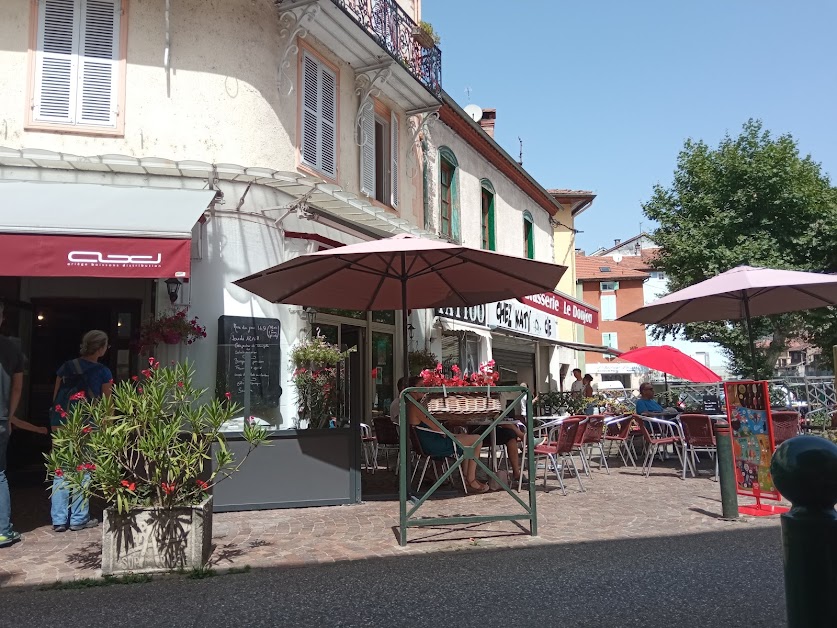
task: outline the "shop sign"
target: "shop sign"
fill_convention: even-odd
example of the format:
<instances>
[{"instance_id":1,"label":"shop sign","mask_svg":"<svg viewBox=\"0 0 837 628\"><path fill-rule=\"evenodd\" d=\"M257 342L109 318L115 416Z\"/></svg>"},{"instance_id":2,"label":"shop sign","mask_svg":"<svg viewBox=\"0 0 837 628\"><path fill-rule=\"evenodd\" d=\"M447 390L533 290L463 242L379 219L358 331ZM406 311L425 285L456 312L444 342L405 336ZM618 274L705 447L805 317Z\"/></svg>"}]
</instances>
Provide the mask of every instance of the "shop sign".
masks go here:
<instances>
[{"instance_id":1,"label":"shop sign","mask_svg":"<svg viewBox=\"0 0 837 628\"><path fill-rule=\"evenodd\" d=\"M487 326L486 308L490 306L482 305L469 307L458 307L436 308L435 313L437 316L480 326Z\"/></svg>"},{"instance_id":2,"label":"shop sign","mask_svg":"<svg viewBox=\"0 0 837 628\"><path fill-rule=\"evenodd\" d=\"M524 297L520 300L538 310L555 316L559 318L571 321L592 329L598 329L599 323L599 312L593 307L558 293L550 292Z\"/></svg>"},{"instance_id":3,"label":"shop sign","mask_svg":"<svg viewBox=\"0 0 837 628\"><path fill-rule=\"evenodd\" d=\"M534 337L553 341L558 339L557 322L553 316L519 301L515 300L507 300L488 305L488 325L493 328L505 329Z\"/></svg>"}]
</instances>

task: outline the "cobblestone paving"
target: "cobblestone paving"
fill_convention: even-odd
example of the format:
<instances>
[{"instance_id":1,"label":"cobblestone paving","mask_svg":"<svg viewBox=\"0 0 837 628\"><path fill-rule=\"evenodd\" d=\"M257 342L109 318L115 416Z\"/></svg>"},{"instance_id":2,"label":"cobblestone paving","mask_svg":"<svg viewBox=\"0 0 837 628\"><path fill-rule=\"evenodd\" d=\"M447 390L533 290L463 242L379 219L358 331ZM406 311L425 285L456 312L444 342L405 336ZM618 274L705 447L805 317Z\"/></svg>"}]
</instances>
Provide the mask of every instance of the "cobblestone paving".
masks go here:
<instances>
[{"instance_id":1,"label":"cobblestone paving","mask_svg":"<svg viewBox=\"0 0 837 628\"><path fill-rule=\"evenodd\" d=\"M582 493L573 479L567 481L568 494L563 496L552 479L549 493L538 486L539 537L530 537L526 527L510 522L409 529L409 545L403 549L397 542L398 501L371 501L359 505L215 514L211 566L220 570L235 567L280 567L416 553L468 550L475 547L511 547L584 542L740 529L747 526L769 527L779 525L778 517L743 518L734 522L720 520L721 509L718 484L705 476L682 481L671 468L655 468L649 479L630 469L613 469L610 476L595 470L592 478L583 480L587 491ZM0 549L0 586L51 584L56 581L100 576L101 528L76 532L54 533L49 525L46 498L35 492L36 506L23 513L18 508L32 500L16 497L14 515L25 540L9 548ZM520 511L520 507L505 492L430 500L419 512L421 516L447 516Z\"/></svg>"}]
</instances>

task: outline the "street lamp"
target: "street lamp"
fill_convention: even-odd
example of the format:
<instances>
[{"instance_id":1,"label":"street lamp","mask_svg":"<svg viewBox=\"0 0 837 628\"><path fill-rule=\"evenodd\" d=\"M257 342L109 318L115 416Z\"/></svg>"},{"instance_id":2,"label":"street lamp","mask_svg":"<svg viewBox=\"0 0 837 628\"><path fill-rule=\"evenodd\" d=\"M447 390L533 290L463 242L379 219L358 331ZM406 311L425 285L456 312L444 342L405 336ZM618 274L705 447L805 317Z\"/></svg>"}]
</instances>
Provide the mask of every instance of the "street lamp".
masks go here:
<instances>
[{"instance_id":1,"label":"street lamp","mask_svg":"<svg viewBox=\"0 0 837 628\"><path fill-rule=\"evenodd\" d=\"M165 281L167 291L171 304L174 304L178 297L179 292L182 284L180 280L175 278L170 278Z\"/></svg>"}]
</instances>

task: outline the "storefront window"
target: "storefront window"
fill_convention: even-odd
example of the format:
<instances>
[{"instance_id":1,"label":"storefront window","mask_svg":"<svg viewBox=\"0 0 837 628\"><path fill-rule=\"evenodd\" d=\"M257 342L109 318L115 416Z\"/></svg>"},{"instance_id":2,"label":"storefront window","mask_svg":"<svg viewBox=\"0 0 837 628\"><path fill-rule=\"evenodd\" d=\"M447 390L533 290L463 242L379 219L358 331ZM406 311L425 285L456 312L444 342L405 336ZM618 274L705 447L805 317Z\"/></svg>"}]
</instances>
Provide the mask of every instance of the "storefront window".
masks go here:
<instances>
[{"instance_id":1,"label":"storefront window","mask_svg":"<svg viewBox=\"0 0 837 628\"><path fill-rule=\"evenodd\" d=\"M472 374L478 372L480 361L480 342L479 338L471 334L467 334L465 341L465 364L463 368L466 374Z\"/></svg>"},{"instance_id":2,"label":"storefront window","mask_svg":"<svg viewBox=\"0 0 837 628\"><path fill-rule=\"evenodd\" d=\"M395 325L395 311L372 311L372 321L374 322Z\"/></svg>"},{"instance_id":3,"label":"storefront window","mask_svg":"<svg viewBox=\"0 0 837 628\"><path fill-rule=\"evenodd\" d=\"M372 332L372 364L371 375L373 379L373 409L386 413L390 412L389 407L394 397L394 374L393 335L388 333Z\"/></svg>"}]
</instances>

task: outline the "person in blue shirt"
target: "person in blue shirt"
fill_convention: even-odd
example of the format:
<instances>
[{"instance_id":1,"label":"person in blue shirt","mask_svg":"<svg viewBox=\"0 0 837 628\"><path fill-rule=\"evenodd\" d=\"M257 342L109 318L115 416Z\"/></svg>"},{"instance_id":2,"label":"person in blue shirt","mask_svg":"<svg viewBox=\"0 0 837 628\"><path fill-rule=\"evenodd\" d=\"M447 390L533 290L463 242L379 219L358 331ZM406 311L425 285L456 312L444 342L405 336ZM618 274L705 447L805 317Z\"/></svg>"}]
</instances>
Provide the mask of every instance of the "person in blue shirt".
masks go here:
<instances>
[{"instance_id":1,"label":"person in blue shirt","mask_svg":"<svg viewBox=\"0 0 837 628\"><path fill-rule=\"evenodd\" d=\"M644 383L640 385L639 391L641 397L636 403L636 413L642 415L650 415L662 413L664 410L660 404L654 400L654 388L652 384L648 383Z\"/></svg>"}]
</instances>

